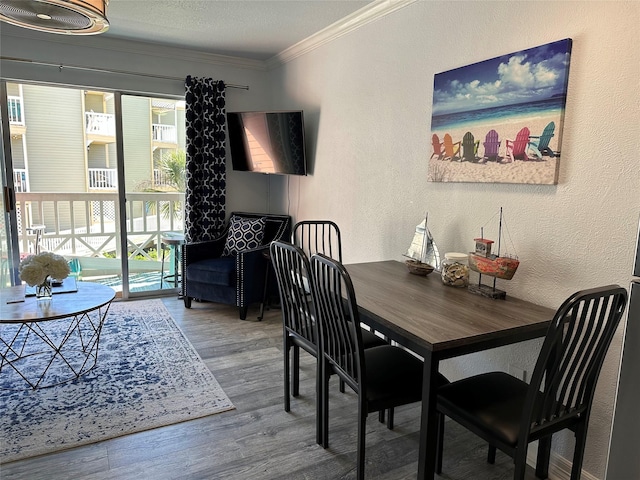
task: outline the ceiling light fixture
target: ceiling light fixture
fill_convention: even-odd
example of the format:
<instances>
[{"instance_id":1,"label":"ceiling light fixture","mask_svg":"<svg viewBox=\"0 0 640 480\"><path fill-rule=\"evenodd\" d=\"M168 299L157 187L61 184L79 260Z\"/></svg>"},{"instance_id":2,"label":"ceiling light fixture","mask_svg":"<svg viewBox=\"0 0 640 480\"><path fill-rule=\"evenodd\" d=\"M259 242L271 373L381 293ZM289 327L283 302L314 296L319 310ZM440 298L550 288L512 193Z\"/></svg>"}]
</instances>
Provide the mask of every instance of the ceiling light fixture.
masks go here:
<instances>
[{"instance_id":1,"label":"ceiling light fixture","mask_svg":"<svg viewBox=\"0 0 640 480\"><path fill-rule=\"evenodd\" d=\"M0 20L11 24L30 29L51 33L78 35L87 35L103 33L109 29L109 23L106 17L106 10L109 0L0 0Z\"/></svg>"}]
</instances>

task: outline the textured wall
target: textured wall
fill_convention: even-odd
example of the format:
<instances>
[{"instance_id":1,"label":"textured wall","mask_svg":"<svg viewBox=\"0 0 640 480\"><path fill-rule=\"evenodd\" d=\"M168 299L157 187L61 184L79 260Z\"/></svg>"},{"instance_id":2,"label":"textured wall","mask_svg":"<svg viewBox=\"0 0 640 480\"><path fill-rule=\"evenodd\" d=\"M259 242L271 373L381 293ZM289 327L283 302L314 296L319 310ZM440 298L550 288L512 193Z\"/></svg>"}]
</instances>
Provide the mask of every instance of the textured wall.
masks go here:
<instances>
[{"instance_id":1,"label":"textured wall","mask_svg":"<svg viewBox=\"0 0 640 480\"><path fill-rule=\"evenodd\" d=\"M430 227L442 251L470 251L481 226L502 206L521 267L511 282L501 284L507 293L555 308L575 290L608 283L628 285L640 210L638 156L640 149L640 122L638 92L640 73L639 2L441 2L419 1L291 61L271 74L277 107L301 107L305 110L312 160L310 177L291 180L285 204L298 219L326 217L337 221L343 231L345 263L402 258L415 226L428 210ZM426 182L430 152L430 123L434 73L569 37L574 40L570 72L559 181L557 186L486 184L436 184ZM584 468L597 478L604 477L622 333L620 329L603 371L592 416ZM441 369L452 378L496 368L507 370L511 364L531 372L540 342L529 343L445 362ZM554 451L570 460L574 441L567 435L554 442Z\"/></svg>"}]
</instances>

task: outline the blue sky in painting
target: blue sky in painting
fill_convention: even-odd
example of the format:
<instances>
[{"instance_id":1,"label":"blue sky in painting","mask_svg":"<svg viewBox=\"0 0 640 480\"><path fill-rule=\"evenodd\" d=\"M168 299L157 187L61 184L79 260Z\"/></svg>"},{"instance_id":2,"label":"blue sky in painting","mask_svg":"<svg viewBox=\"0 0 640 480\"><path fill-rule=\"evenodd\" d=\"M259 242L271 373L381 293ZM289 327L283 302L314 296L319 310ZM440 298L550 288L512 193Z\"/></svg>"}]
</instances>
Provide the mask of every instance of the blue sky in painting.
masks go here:
<instances>
[{"instance_id":1,"label":"blue sky in painting","mask_svg":"<svg viewBox=\"0 0 640 480\"><path fill-rule=\"evenodd\" d=\"M536 101L546 99L556 95L565 94L568 68L570 59L571 39L565 39L560 41L498 57L434 75L433 116L456 112L469 111Z\"/></svg>"}]
</instances>

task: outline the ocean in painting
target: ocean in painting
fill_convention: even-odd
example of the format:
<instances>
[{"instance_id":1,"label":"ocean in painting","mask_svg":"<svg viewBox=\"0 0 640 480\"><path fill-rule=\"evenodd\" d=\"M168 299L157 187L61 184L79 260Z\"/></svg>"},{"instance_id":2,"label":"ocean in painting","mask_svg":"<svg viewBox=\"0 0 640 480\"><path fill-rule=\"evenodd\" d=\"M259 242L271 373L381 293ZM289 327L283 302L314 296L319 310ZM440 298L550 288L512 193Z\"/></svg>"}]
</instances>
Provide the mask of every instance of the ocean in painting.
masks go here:
<instances>
[{"instance_id":1,"label":"ocean in painting","mask_svg":"<svg viewBox=\"0 0 640 480\"><path fill-rule=\"evenodd\" d=\"M540 117L552 114L561 115L563 109L565 104L565 95L559 95L548 99L524 103L470 111L458 112L433 116L432 118L431 131L434 132L457 129L473 130L473 124L492 124L497 126L503 124L521 122L528 120L533 121Z\"/></svg>"}]
</instances>

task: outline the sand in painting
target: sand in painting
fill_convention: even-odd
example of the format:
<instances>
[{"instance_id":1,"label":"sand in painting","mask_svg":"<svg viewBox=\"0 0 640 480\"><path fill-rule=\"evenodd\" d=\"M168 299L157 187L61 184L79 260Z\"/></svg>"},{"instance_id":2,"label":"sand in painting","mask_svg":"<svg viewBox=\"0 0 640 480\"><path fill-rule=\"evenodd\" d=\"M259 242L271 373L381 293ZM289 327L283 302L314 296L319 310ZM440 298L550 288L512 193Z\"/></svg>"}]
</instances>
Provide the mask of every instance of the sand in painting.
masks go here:
<instances>
[{"instance_id":1,"label":"sand in painting","mask_svg":"<svg viewBox=\"0 0 640 480\"><path fill-rule=\"evenodd\" d=\"M431 132L437 134L441 142L446 132L451 135L454 143L461 141L466 132L470 131L474 135L475 141L480 140L477 157L477 163L462 161L439 160L434 156L429 163L429 180L443 182L484 182L507 183L557 184L557 170L560 157L553 158L545 155L541 161L529 153L530 161L517 160L510 163L506 155L506 139L514 141L518 132L522 127L528 127L532 136L537 136L541 135L546 125L551 121L555 122L556 127L549 145L554 152L558 152L559 130L561 123L561 115L559 111L554 111L524 118L516 116L503 119L498 124L494 121L480 121ZM483 143L486 135L492 128L498 132L500 142L499 161L491 160L483 160L484 152ZM429 149L429 157L433 152L433 148Z\"/></svg>"}]
</instances>

